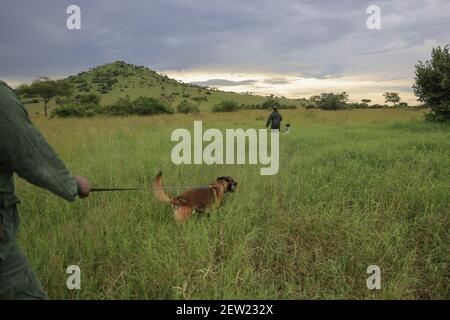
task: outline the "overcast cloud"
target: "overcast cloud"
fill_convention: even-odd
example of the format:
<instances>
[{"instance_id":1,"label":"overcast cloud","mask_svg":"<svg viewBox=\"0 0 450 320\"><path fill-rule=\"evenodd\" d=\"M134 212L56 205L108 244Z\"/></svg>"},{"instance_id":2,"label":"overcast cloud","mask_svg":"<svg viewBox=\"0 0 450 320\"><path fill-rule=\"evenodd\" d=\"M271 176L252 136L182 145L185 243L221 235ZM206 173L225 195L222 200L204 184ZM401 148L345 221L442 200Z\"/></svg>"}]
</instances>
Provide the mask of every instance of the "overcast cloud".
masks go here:
<instances>
[{"instance_id":1,"label":"overcast cloud","mask_svg":"<svg viewBox=\"0 0 450 320\"><path fill-rule=\"evenodd\" d=\"M13 84L29 81L38 75L61 77L104 63L120 60L149 67L185 81L216 83L218 87L242 91L260 91L265 93L269 90L292 97L313 94L324 90L335 91L346 89L354 97L378 95L391 86L408 98L412 97L410 88L413 82L415 62L429 58L432 47L450 43L450 0L333 1L289 0L159 0L155 1L135 0L126 1L114 0L81 1L49 0L11 0L2 2L0 14L0 77ZM81 30L67 30L66 25L66 7L75 3L81 7ZM382 30L368 30L366 9L371 3L381 7Z\"/></svg>"}]
</instances>

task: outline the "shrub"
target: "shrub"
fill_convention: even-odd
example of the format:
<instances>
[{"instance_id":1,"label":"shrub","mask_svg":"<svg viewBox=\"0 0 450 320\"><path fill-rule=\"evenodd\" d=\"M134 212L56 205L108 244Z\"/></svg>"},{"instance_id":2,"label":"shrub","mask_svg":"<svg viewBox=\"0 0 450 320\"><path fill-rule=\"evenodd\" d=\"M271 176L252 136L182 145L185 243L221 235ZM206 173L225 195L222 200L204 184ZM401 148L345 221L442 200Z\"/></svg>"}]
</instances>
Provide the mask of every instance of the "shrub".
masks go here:
<instances>
[{"instance_id":1,"label":"shrub","mask_svg":"<svg viewBox=\"0 0 450 320\"><path fill-rule=\"evenodd\" d=\"M449 122L450 120L450 102L449 102L445 104L436 105L432 107L432 111L428 113L425 114L425 118L427 121L438 122Z\"/></svg>"},{"instance_id":2,"label":"shrub","mask_svg":"<svg viewBox=\"0 0 450 320\"><path fill-rule=\"evenodd\" d=\"M189 102L190 101L184 100L177 106L177 112L180 113L186 113L184 114L191 113L195 113L199 112L199 107L197 104Z\"/></svg>"},{"instance_id":3,"label":"shrub","mask_svg":"<svg viewBox=\"0 0 450 320\"><path fill-rule=\"evenodd\" d=\"M79 94L72 98L68 98L68 97L65 98L61 97L57 97L55 101L57 105L64 105L76 103L79 104L86 105L90 104L99 106L101 101L101 97L99 95L95 94Z\"/></svg>"},{"instance_id":4,"label":"shrub","mask_svg":"<svg viewBox=\"0 0 450 320\"><path fill-rule=\"evenodd\" d=\"M272 98L268 98L267 100L263 102L261 106L263 110L264 109L270 109L276 107L276 108L280 108L281 105L280 104L278 101Z\"/></svg>"},{"instance_id":5,"label":"shrub","mask_svg":"<svg viewBox=\"0 0 450 320\"><path fill-rule=\"evenodd\" d=\"M325 110L338 110L347 108L346 102L348 101L348 95L345 91L340 94L328 93L322 93L319 98L317 103L319 108Z\"/></svg>"},{"instance_id":6,"label":"shrub","mask_svg":"<svg viewBox=\"0 0 450 320\"><path fill-rule=\"evenodd\" d=\"M280 109L297 109L297 106L293 105L289 105L281 104L279 108Z\"/></svg>"},{"instance_id":7,"label":"shrub","mask_svg":"<svg viewBox=\"0 0 450 320\"><path fill-rule=\"evenodd\" d=\"M113 84L117 83L117 80L115 79L109 79L106 81L106 85L109 87L112 87Z\"/></svg>"},{"instance_id":8,"label":"shrub","mask_svg":"<svg viewBox=\"0 0 450 320\"><path fill-rule=\"evenodd\" d=\"M125 96L127 97L119 97L117 101L113 104L112 105L108 105L105 109L105 113L111 115L120 116L124 116L133 114L133 106L129 96Z\"/></svg>"},{"instance_id":9,"label":"shrub","mask_svg":"<svg viewBox=\"0 0 450 320\"><path fill-rule=\"evenodd\" d=\"M419 101L427 105L431 108L430 114L427 115L426 120L440 122L450 122L450 54L448 46L442 47L438 46L432 50L431 59L422 63L421 61L416 65L415 76L415 83L413 87L415 95L417 96Z\"/></svg>"},{"instance_id":10,"label":"shrub","mask_svg":"<svg viewBox=\"0 0 450 320\"><path fill-rule=\"evenodd\" d=\"M75 100L82 104L91 104L100 105L101 99L101 97L95 94L89 94L85 95L79 95L75 96Z\"/></svg>"},{"instance_id":11,"label":"shrub","mask_svg":"<svg viewBox=\"0 0 450 320\"><path fill-rule=\"evenodd\" d=\"M208 101L208 97L204 96L196 96L198 97L193 97L192 100L197 101L195 102L200 103L202 101Z\"/></svg>"},{"instance_id":12,"label":"shrub","mask_svg":"<svg viewBox=\"0 0 450 320\"><path fill-rule=\"evenodd\" d=\"M347 106L348 108L355 109L362 109L369 108L369 105L366 103L348 103Z\"/></svg>"},{"instance_id":13,"label":"shrub","mask_svg":"<svg viewBox=\"0 0 450 320\"><path fill-rule=\"evenodd\" d=\"M230 100L226 101L223 101L213 106L212 111L213 112L231 112L239 110L240 108L239 104L237 102Z\"/></svg>"},{"instance_id":14,"label":"shrub","mask_svg":"<svg viewBox=\"0 0 450 320\"><path fill-rule=\"evenodd\" d=\"M92 117L101 112L100 107L94 104L82 104L75 102L68 104L64 104L52 110L51 115L52 118L56 116L61 118L72 117Z\"/></svg>"},{"instance_id":15,"label":"shrub","mask_svg":"<svg viewBox=\"0 0 450 320\"><path fill-rule=\"evenodd\" d=\"M81 91L86 89L90 87L89 86L87 83L81 83L81 84L77 86L78 90L79 90Z\"/></svg>"},{"instance_id":16,"label":"shrub","mask_svg":"<svg viewBox=\"0 0 450 320\"><path fill-rule=\"evenodd\" d=\"M160 100L155 98L149 97L139 97L132 102L133 106L133 115L148 115L168 113L169 114L173 113L173 111L170 107Z\"/></svg>"},{"instance_id":17,"label":"shrub","mask_svg":"<svg viewBox=\"0 0 450 320\"><path fill-rule=\"evenodd\" d=\"M172 109L162 101L158 99L149 97L140 97L132 101L127 95L126 97L118 99L114 104L110 105L105 108L105 113L111 115L121 116L132 115L150 115L167 113L169 114L174 113Z\"/></svg>"},{"instance_id":18,"label":"shrub","mask_svg":"<svg viewBox=\"0 0 450 320\"><path fill-rule=\"evenodd\" d=\"M247 110L251 110L258 109L258 110L265 109L263 110L268 109L267 105L265 106L258 104L241 104L239 108L242 109ZM298 108L294 105L277 104L277 108L280 109L296 109ZM273 104L270 105L274 106Z\"/></svg>"},{"instance_id":19,"label":"shrub","mask_svg":"<svg viewBox=\"0 0 450 320\"><path fill-rule=\"evenodd\" d=\"M102 112L100 107L101 97L95 94L89 94L87 95L78 95L73 98L75 99L65 98L59 98L55 101L60 105L51 112L51 117L91 117Z\"/></svg>"},{"instance_id":20,"label":"shrub","mask_svg":"<svg viewBox=\"0 0 450 320\"><path fill-rule=\"evenodd\" d=\"M86 83L87 85L87 80L83 78L77 78L79 79L75 79L71 80L75 83L80 83L78 84Z\"/></svg>"}]
</instances>

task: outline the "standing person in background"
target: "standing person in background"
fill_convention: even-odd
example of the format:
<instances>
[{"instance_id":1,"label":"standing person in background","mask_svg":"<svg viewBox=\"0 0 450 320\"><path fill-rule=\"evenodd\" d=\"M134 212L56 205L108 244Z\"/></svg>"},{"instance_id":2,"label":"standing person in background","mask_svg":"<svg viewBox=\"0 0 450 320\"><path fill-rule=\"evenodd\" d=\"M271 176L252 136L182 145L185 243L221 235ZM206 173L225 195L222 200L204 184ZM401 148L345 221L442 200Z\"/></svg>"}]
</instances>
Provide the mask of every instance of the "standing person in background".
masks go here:
<instances>
[{"instance_id":1,"label":"standing person in background","mask_svg":"<svg viewBox=\"0 0 450 320\"><path fill-rule=\"evenodd\" d=\"M25 109L13 91L5 83L0 80L0 299L48 299L47 295L43 289L37 276L19 246L16 239L19 227L19 217L17 207L19 201L15 195L13 173L33 184L46 189L68 201L74 201L77 196L83 198L89 196L90 188L88 180L84 177L72 177L58 156L31 122Z\"/></svg>"},{"instance_id":2,"label":"standing person in background","mask_svg":"<svg viewBox=\"0 0 450 320\"><path fill-rule=\"evenodd\" d=\"M280 130L280 129L282 118L281 114L278 111L277 107L275 107L274 106L273 111L269 116L266 123L266 127L270 127L268 126L271 125L271 129L274 130Z\"/></svg>"}]
</instances>

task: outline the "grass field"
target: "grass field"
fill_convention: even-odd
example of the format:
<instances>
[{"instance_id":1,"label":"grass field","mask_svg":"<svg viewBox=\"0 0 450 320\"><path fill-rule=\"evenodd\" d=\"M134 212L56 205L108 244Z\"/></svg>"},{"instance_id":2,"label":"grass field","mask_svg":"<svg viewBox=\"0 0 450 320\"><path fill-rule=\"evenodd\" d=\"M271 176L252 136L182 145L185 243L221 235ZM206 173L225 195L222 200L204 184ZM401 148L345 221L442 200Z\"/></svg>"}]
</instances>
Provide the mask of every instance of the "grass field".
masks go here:
<instances>
[{"instance_id":1,"label":"grass field","mask_svg":"<svg viewBox=\"0 0 450 320\"><path fill-rule=\"evenodd\" d=\"M72 174L88 176L94 186L111 187L148 186L159 169L163 170L166 185L204 184L212 182L217 176L232 175L239 183L239 192L227 197L223 207L208 216L197 216L185 225L175 225L170 206L155 201L150 191L92 194L88 199L71 204L19 179L17 184L22 222L20 241L52 299L242 299L341 299L428 299L449 298L449 230L450 132L448 127L423 122L422 111L394 110L356 110L333 112L300 109L281 112L294 129L289 135L281 135L280 172L274 176L259 176L259 165L174 166L170 158L170 134L176 128L192 128L194 120L203 120L203 127L232 128L263 128L267 113L262 111L245 111L227 114L172 115L138 118L46 119L31 112L33 120L66 163ZM81 269L81 290L70 291L66 287L66 267L77 264ZM373 264L381 267L381 290L368 290L366 286L367 267Z\"/></svg>"}]
</instances>

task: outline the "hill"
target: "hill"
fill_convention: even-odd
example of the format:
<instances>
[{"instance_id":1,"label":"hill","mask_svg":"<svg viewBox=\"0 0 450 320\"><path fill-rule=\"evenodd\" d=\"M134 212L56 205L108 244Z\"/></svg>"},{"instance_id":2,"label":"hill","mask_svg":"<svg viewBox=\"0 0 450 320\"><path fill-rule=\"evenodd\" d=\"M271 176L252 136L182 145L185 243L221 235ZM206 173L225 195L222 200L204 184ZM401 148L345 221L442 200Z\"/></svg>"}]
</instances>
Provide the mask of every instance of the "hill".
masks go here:
<instances>
[{"instance_id":1,"label":"hill","mask_svg":"<svg viewBox=\"0 0 450 320\"><path fill-rule=\"evenodd\" d=\"M147 67L130 64L120 61L101 65L68 77L65 80L73 86L75 90L74 95L81 94L95 93L101 96L103 105L114 103L119 97L124 97L127 95L132 99L142 96L158 98L164 101L170 105L175 106L183 100L191 100L197 102L201 110L210 110L213 105L225 100L233 100L241 104L259 104L265 101L267 97L254 95L220 91L218 90L199 86L194 84L187 84L170 78L163 74L155 72ZM304 99L293 99L279 98L280 103L287 105L301 106Z\"/></svg>"}]
</instances>

